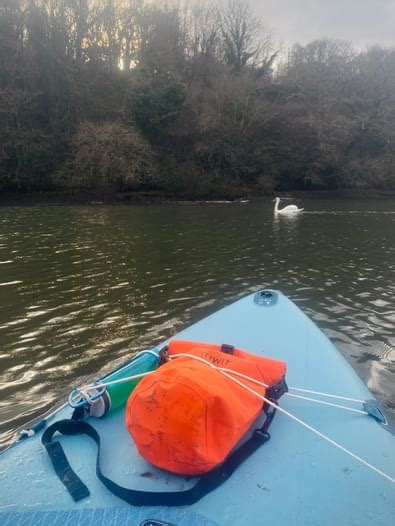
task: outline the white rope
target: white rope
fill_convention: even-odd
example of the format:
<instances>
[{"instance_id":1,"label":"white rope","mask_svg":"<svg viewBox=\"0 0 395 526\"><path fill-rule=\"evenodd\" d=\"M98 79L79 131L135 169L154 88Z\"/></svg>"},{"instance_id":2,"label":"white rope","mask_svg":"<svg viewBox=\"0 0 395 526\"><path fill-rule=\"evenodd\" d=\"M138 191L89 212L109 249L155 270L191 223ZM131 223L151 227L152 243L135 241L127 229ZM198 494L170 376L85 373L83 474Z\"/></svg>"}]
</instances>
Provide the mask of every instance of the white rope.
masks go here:
<instances>
[{"instance_id":1,"label":"white rope","mask_svg":"<svg viewBox=\"0 0 395 526\"><path fill-rule=\"evenodd\" d=\"M335 403L325 401L292 393L286 392L283 396L287 396L300 399L322 405L333 407L344 410L352 412L369 416L369 412L365 411ZM258 381L241 373L229 369L223 368L218 368L218 370L227 372L246 379L247 380L262 386L266 388L269 387L267 384Z\"/></svg>"},{"instance_id":2,"label":"white rope","mask_svg":"<svg viewBox=\"0 0 395 526\"><path fill-rule=\"evenodd\" d=\"M308 397L303 396L292 393L285 393L287 396L304 400L323 405L329 406L356 413L369 416L369 412L361 410L342 405L329 402L321 400L318 400L314 398Z\"/></svg>"},{"instance_id":3,"label":"white rope","mask_svg":"<svg viewBox=\"0 0 395 526\"><path fill-rule=\"evenodd\" d=\"M288 386L289 390L307 393L330 398L364 404L365 400L356 399L324 392ZM333 407L365 415L369 415L368 412L360 410L337 404L331 404L331 403L307 397L299 396L289 392L284 394L291 397L298 398L315 403ZM208 361L190 354L184 353L179 353L170 357L186 357L193 358L206 364L236 375L263 386L266 388L270 386L266 384L226 368L220 368ZM80 391L86 388L103 388L120 383L126 382L141 378L152 372L151 370L150 372L131 376L120 379L107 382L103 382L99 384L88 384L78 389ZM141 355L146 354L151 354L157 357L158 355L155 351L149 350L145 350L136 354L135 359ZM128 367L131 364L126 364L124 368Z\"/></svg>"},{"instance_id":4,"label":"white rope","mask_svg":"<svg viewBox=\"0 0 395 526\"><path fill-rule=\"evenodd\" d=\"M269 385L231 369L219 367L204 359L190 354L184 353L177 353L177 354L170 356L170 358L183 357L187 357L196 359L196 360L215 368L220 371L223 371L237 376L261 386L266 388L270 387ZM315 399L310 397L307 397L290 393L284 393L285 396L287 396L305 400L318 404L333 407L344 410L352 412L369 416L368 412L342 405ZM341 398L340 396L335 398Z\"/></svg>"},{"instance_id":5,"label":"white rope","mask_svg":"<svg viewBox=\"0 0 395 526\"><path fill-rule=\"evenodd\" d=\"M329 398L339 399L341 400L350 401L363 404L366 401L343 396L331 394L323 392L306 389L299 388L295 387L290 387L289 385L289 389L292 390L323 396Z\"/></svg>"},{"instance_id":6,"label":"white rope","mask_svg":"<svg viewBox=\"0 0 395 526\"><path fill-rule=\"evenodd\" d=\"M326 435L322 433L302 420L287 411L264 396L258 393L248 386L235 378L231 375L234 371L230 374L224 370L222 370L213 364L201 358L191 355L189 356L205 363L211 367L218 370L222 374L237 384L278 410L310 431L348 455L352 458L378 474L390 482L395 484L395 479L344 447ZM180 354L171 357L182 356L181 352ZM256 381L250 377L249 380Z\"/></svg>"},{"instance_id":7,"label":"white rope","mask_svg":"<svg viewBox=\"0 0 395 526\"><path fill-rule=\"evenodd\" d=\"M142 378L147 375L155 371L155 370L150 371L122 378L106 382L86 384L77 389L79 392L84 393L88 390L93 388L97 389L101 389L109 386L134 380ZM159 356L157 352L150 350L144 350L139 352L133 357L133 361L140 356L144 354L150 354L158 358ZM129 362L115 372L119 372L126 368L130 366L131 362ZM110 373L109 376L114 373Z\"/></svg>"},{"instance_id":8,"label":"white rope","mask_svg":"<svg viewBox=\"0 0 395 526\"><path fill-rule=\"evenodd\" d=\"M77 407L77 405L74 405L75 401L80 403L80 398L82 397L84 401L90 405L92 405L96 400L102 396L106 387L142 378L156 371L154 370L114 380L108 382L104 382L97 384L94 383L85 385L75 389L69 394L68 404L72 407ZM91 390L94 390L94 393L90 393ZM104 391L100 391L101 388Z\"/></svg>"},{"instance_id":9,"label":"white rope","mask_svg":"<svg viewBox=\"0 0 395 526\"><path fill-rule=\"evenodd\" d=\"M344 447L326 435L322 433L308 424L271 401L259 393L258 393L229 374L223 371L219 371L225 376L242 387L281 412L307 429L332 445L345 453L360 463L364 465L392 483L395 483L395 478L392 477L374 466Z\"/></svg>"},{"instance_id":10,"label":"white rope","mask_svg":"<svg viewBox=\"0 0 395 526\"><path fill-rule=\"evenodd\" d=\"M146 372L137 374L127 377L114 380L107 382L103 382L98 384L92 383L94 384L88 384L78 389L78 390L82 392L82 390L93 388L99 389L114 385L121 383L128 382L133 380L142 378L156 371L156 370Z\"/></svg>"},{"instance_id":11,"label":"white rope","mask_svg":"<svg viewBox=\"0 0 395 526\"><path fill-rule=\"evenodd\" d=\"M294 415L284 409L237 379L231 375L236 375L264 387L268 387L268 385L248 376L230 369L219 367L208 361L200 357L184 353L179 353L170 357L171 359L179 357L185 357L192 358L205 364L217 370L226 377L268 404L298 423L305 428L333 446L342 451L358 462L375 472L390 482L395 484L395 479L352 452ZM129 381L146 376L155 372L155 370L116 380L99 384L93 384L85 386L79 390L82 392L86 389L91 388L102 388L119 383ZM364 414L368 413L343 406L305 397L289 394L292 396L314 402L341 408L352 411ZM328 395L334 398L342 398L335 395ZM360 401L353 399L347 399L353 401ZM314 392L321 395L324 393Z\"/></svg>"},{"instance_id":12,"label":"white rope","mask_svg":"<svg viewBox=\"0 0 395 526\"><path fill-rule=\"evenodd\" d=\"M151 371L142 373L107 382L87 384L77 389L82 394L87 401L89 401L89 396L88 391L91 389L102 389L114 385L139 379L151 374L156 371ZM223 371L238 376L263 387L268 388L269 385L231 369L219 367L204 359L187 353L178 353L169 357L171 358L184 357L192 358L220 371ZM284 393L284 395L312 402L318 404L333 407L352 412L369 416L368 412L342 405L324 401L291 393ZM363 403L363 401L318 392L289 387L289 389L294 389L299 391L314 392L320 395L325 395L329 397L354 401ZM143 351L138 354L149 353L157 355L154 351Z\"/></svg>"}]
</instances>

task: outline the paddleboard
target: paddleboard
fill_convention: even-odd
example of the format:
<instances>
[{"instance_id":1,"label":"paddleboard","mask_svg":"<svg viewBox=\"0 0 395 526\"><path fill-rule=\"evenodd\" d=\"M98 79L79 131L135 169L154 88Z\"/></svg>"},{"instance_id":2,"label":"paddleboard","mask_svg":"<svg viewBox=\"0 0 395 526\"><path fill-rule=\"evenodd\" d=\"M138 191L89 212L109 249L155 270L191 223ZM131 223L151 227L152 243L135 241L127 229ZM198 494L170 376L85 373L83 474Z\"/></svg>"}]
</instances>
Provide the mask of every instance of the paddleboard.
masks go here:
<instances>
[{"instance_id":1,"label":"paddleboard","mask_svg":"<svg viewBox=\"0 0 395 526\"><path fill-rule=\"evenodd\" d=\"M95 475L96 444L87 436L62 436L60 440L71 466L90 490L90 497L75 503L55 474L47 453L41 443L42 430L23 440L18 441L0 455L0 524L4 526L76 524L102 526L132 525L147 526L172 526L259 525L270 523L280 526L292 524L330 526L336 524L390 526L395 515L395 484L278 410L270 429L271 439L240 465L228 480L193 505L180 507L130 506L110 493ZM174 337L209 343L229 344L255 354L284 360L287 364L287 381L290 386L317 392L323 392L360 400L370 400L370 410L376 417L362 413L356 413L302 399L285 396L280 400L281 407L390 477L395 477L395 442L391 427L373 396L352 368L315 324L290 300L279 292L267 289L245 297L187 328ZM124 425L124 412L121 408L100 419L88 418L102 437L101 463L104 474L122 486L145 491L182 491L192 486L196 480L169 474L146 463L139 455ZM53 415L48 424L71 416L73 410L66 405ZM361 409L361 404L328 399L332 402ZM311 398L329 400L316 394L308 394Z\"/></svg>"}]
</instances>

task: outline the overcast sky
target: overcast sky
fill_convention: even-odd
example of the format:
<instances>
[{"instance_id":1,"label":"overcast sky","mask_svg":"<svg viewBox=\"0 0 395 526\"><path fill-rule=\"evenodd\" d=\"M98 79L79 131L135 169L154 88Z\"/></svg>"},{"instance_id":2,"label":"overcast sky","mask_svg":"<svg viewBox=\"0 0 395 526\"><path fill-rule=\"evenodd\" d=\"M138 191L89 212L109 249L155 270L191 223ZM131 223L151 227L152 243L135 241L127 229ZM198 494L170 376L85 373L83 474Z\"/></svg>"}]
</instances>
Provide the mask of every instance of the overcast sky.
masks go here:
<instances>
[{"instance_id":1,"label":"overcast sky","mask_svg":"<svg viewBox=\"0 0 395 526\"><path fill-rule=\"evenodd\" d=\"M350 42L360 49L364 49L368 45L379 44L383 46L395 46L395 0L250 0L251 5L267 27L273 30L277 39L288 46L298 42L304 44L317 38L327 37L345 40Z\"/></svg>"}]
</instances>

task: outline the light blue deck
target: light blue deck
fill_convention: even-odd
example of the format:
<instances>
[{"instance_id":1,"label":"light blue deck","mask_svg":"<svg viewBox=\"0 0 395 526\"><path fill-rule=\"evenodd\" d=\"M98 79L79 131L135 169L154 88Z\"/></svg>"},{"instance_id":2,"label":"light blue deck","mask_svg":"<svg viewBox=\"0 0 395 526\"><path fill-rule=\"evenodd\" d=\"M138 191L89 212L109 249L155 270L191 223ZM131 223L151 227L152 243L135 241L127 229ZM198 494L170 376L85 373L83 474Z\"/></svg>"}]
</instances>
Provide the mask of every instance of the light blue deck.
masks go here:
<instances>
[{"instance_id":1,"label":"light blue deck","mask_svg":"<svg viewBox=\"0 0 395 526\"><path fill-rule=\"evenodd\" d=\"M138 525L146 519L159 519L175 525L261 525L269 521L277 525L365 525L390 526L395 515L395 486L377 475L279 413L270 428L272 439L242 465L227 482L194 505L184 508L132 508L109 493L96 478L94 471L96 451L94 443L87 437L62 437L61 441L72 467L90 489L92 496L76 505L55 475L38 436L19 444L0 455L0 525L51 524ZM277 303L270 307L256 305L250 295L181 332L177 337L199 341L231 344L251 352L285 360L288 367L287 380L289 385L336 393L355 398L370 399L372 395L350 366L312 322L287 298L279 294ZM282 406L390 475L395 477L395 437L372 418L312 404L283 396ZM103 437L102 467L105 474L126 486L154 491L184 489L191 483L180 477L171 476L148 465L137 454L123 424L123 413L119 412L104 419L91 421ZM64 409L59 418L68 417L68 411ZM152 476L140 476L149 472Z\"/></svg>"}]
</instances>

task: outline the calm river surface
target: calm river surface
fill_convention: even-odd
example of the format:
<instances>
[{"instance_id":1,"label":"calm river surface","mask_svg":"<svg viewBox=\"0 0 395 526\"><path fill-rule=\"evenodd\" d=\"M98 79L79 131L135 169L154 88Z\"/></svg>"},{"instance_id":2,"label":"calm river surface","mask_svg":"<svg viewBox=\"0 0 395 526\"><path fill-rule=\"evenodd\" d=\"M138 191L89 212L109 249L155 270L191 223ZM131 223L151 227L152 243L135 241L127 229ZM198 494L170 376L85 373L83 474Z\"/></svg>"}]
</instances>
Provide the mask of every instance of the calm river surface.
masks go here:
<instances>
[{"instance_id":1,"label":"calm river surface","mask_svg":"<svg viewBox=\"0 0 395 526\"><path fill-rule=\"evenodd\" d=\"M72 386L111 369L136 351L157 342L222 306L248 293L267 286L278 288L293 299L319 325L351 363L395 419L395 200L341 201L312 201L297 202L307 210L302 216L291 219L272 216L272 201L260 203L128 206L78 206L0 207L0 444L6 444L17 428L64 398Z\"/></svg>"}]
</instances>

